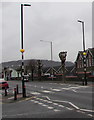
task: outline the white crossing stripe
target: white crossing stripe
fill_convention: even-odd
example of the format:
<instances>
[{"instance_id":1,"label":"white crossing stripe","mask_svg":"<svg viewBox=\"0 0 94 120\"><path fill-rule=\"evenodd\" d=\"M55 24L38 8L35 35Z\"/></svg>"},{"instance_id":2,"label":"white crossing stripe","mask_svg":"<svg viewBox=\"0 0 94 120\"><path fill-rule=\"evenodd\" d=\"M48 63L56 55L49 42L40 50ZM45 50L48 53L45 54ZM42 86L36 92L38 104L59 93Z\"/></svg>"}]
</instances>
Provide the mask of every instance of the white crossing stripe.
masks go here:
<instances>
[{"instance_id":1,"label":"white crossing stripe","mask_svg":"<svg viewBox=\"0 0 94 120\"><path fill-rule=\"evenodd\" d=\"M54 93L54 92L46 90L41 91L47 93Z\"/></svg>"},{"instance_id":2,"label":"white crossing stripe","mask_svg":"<svg viewBox=\"0 0 94 120\"><path fill-rule=\"evenodd\" d=\"M93 115L92 114L88 114L88 116L93 117Z\"/></svg>"},{"instance_id":3,"label":"white crossing stripe","mask_svg":"<svg viewBox=\"0 0 94 120\"><path fill-rule=\"evenodd\" d=\"M55 112L61 111L62 110L54 109Z\"/></svg>"},{"instance_id":4,"label":"white crossing stripe","mask_svg":"<svg viewBox=\"0 0 94 120\"><path fill-rule=\"evenodd\" d=\"M65 106L63 106L62 104L54 103L52 101L46 100L40 98L36 98L37 100L30 100L33 101L35 103L39 104L39 105L41 105L41 106L45 107L54 111L54 112L57 112L62 110L59 110L59 109L55 108L56 105L59 108L61 107L61 108L65 108L69 110L73 110L73 108L65 107ZM54 107L53 106L46 105L47 103L51 103L51 105L54 105ZM43 103L39 101L43 101L43 102L46 102L46 104ZM77 112L82 112L79 110ZM37 101L38 100L38 101Z\"/></svg>"},{"instance_id":5,"label":"white crossing stripe","mask_svg":"<svg viewBox=\"0 0 94 120\"><path fill-rule=\"evenodd\" d=\"M32 94L37 95L41 94L42 93L36 92L29 92Z\"/></svg>"},{"instance_id":6,"label":"white crossing stripe","mask_svg":"<svg viewBox=\"0 0 94 120\"><path fill-rule=\"evenodd\" d=\"M40 103L38 101L34 101L34 103Z\"/></svg>"},{"instance_id":7,"label":"white crossing stripe","mask_svg":"<svg viewBox=\"0 0 94 120\"><path fill-rule=\"evenodd\" d=\"M53 103L55 105L59 105L57 103Z\"/></svg>"},{"instance_id":8,"label":"white crossing stripe","mask_svg":"<svg viewBox=\"0 0 94 120\"><path fill-rule=\"evenodd\" d=\"M52 107L46 107L49 109L55 109Z\"/></svg>"},{"instance_id":9,"label":"white crossing stripe","mask_svg":"<svg viewBox=\"0 0 94 120\"><path fill-rule=\"evenodd\" d=\"M62 105L57 105L60 107L65 107Z\"/></svg>"},{"instance_id":10,"label":"white crossing stripe","mask_svg":"<svg viewBox=\"0 0 94 120\"><path fill-rule=\"evenodd\" d=\"M41 105L43 106L47 106L49 105L43 104Z\"/></svg>"},{"instance_id":11,"label":"white crossing stripe","mask_svg":"<svg viewBox=\"0 0 94 120\"><path fill-rule=\"evenodd\" d=\"M44 104L39 102L38 104L43 105L41 104Z\"/></svg>"},{"instance_id":12,"label":"white crossing stripe","mask_svg":"<svg viewBox=\"0 0 94 120\"><path fill-rule=\"evenodd\" d=\"M68 110L74 110L72 108L66 107Z\"/></svg>"},{"instance_id":13,"label":"white crossing stripe","mask_svg":"<svg viewBox=\"0 0 94 120\"><path fill-rule=\"evenodd\" d=\"M51 89L54 91L61 91L61 89Z\"/></svg>"}]
</instances>

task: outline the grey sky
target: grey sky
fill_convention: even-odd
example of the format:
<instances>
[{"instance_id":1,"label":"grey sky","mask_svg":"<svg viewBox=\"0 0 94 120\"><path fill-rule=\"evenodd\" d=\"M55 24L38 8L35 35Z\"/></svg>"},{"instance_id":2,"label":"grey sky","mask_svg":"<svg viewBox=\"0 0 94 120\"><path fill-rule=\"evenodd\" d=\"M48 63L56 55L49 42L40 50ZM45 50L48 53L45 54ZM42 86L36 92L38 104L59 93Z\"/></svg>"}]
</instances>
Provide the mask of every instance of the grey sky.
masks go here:
<instances>
[{"instance_id":1,"label":"grey sky","mask_svg":"<svg viewBox=\"0 0 94 120\"><path fill-rule=\"evenodd\" d=\"M59 57L58 56L59 52L63 51L67 51L68 52L67 56L67 60L70 61L74 62L76 59L78 51L83 49L82 46L82 33L81 24L77 22L78 19L83 20L85 23L85 32L86 48L88 48L92 47L92 3L86 2L83 3L79 2L80 3L75 2L71 3L67 2L68 3L62 2L31 2L33 3L28 2L33 6L29 7L24 7L24 39L25 59L50 59L50 43L42 42L40 42L41 39L47 41L53 41L53 60L58 61L59 61ZM20 32L20 3L10 2L4 2L2 5L2 44L3 48L2 51L3 57L2 57L4 62L5 61L17 60L21 59L21 55L20 51L21 47Z\"/></svg>"}]
</instances>

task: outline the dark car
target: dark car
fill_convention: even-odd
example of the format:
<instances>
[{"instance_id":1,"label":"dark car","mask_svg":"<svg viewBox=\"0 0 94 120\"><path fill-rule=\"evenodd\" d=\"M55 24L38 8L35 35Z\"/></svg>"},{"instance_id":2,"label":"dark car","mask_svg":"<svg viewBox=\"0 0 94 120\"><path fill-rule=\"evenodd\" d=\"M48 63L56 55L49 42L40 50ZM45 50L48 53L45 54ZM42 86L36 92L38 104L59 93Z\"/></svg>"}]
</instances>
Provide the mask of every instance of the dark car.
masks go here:
<instances>
[{"instance_id":1,"label":"dark car","mask_svg":"<svg viewBox=\"0 0 94 120\"><path fill-rule=\"evenodd\" d=\"M4 80L2 79L0 79L0 89L4 89L7 88L8 90L9 86L8 83Z\"/></svg>"}]
</instances>

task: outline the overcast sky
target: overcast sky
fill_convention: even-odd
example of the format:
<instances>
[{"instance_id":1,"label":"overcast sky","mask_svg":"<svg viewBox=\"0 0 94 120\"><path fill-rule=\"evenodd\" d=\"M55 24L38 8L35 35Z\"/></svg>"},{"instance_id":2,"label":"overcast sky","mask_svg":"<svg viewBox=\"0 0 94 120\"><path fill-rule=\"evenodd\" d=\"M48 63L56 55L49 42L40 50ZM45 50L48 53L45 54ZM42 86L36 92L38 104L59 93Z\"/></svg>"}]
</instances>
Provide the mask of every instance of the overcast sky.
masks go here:
<instances>
[{"instance_id":1,"label":"overcast sky","mask_svg":"<svg viewBox=\"0 0 94 120\"><path fill-rule=\"evenodd\" d=\"M63 51L67 51L67 61L72 61L73 63L76 59L78 51L79 51L83 50L82 41L82 28L81 23L76 22L78 19L83 20L85 23L85 34L86 48L91 48L92 46L92 3L90 2L78 2L80 3L74 2L66 2L68 3L62 2L31 2L33 3L28 2L33 6L29 7L24 7L24 47L25 51L24 56L25 59L46 59L50 60L51 59L50 50L50 43L44 42L40 42L40 40L48 41L52 41L53 43L53 60L57 61L61 61L60 60L58 56L59 52ZM4 2L2 5L2 41L2 61L6 61L17 60L21 59L21 55L20 51L21 47L21 43L20 20L20 3L16 2Z\"/></svg>"}]
</instances>

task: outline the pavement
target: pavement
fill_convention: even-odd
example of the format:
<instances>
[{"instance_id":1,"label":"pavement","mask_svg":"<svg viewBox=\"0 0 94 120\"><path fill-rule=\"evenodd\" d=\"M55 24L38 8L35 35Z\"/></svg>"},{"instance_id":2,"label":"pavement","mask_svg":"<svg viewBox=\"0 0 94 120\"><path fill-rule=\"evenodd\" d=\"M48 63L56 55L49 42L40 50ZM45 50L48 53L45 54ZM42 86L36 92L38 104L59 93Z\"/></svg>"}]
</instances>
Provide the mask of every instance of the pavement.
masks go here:
<instances>
[{"instance_id":1,"label":"pavement","mask_svg":"<svg viewBox=\"0 0 94 120\"><path fill-rule=\"evenodd\" d=\"M17 94L16 99L15 101L15 97L14 94L12 94L8 92L6 97L4 91L1 98L0 97L0 102L2 102L2 104L11 103L22 101L24 101L34 98L35 96L31 94L27 94L26 97L25 96L24 98L22 93Z\"/></svg>"}]
</instances>

